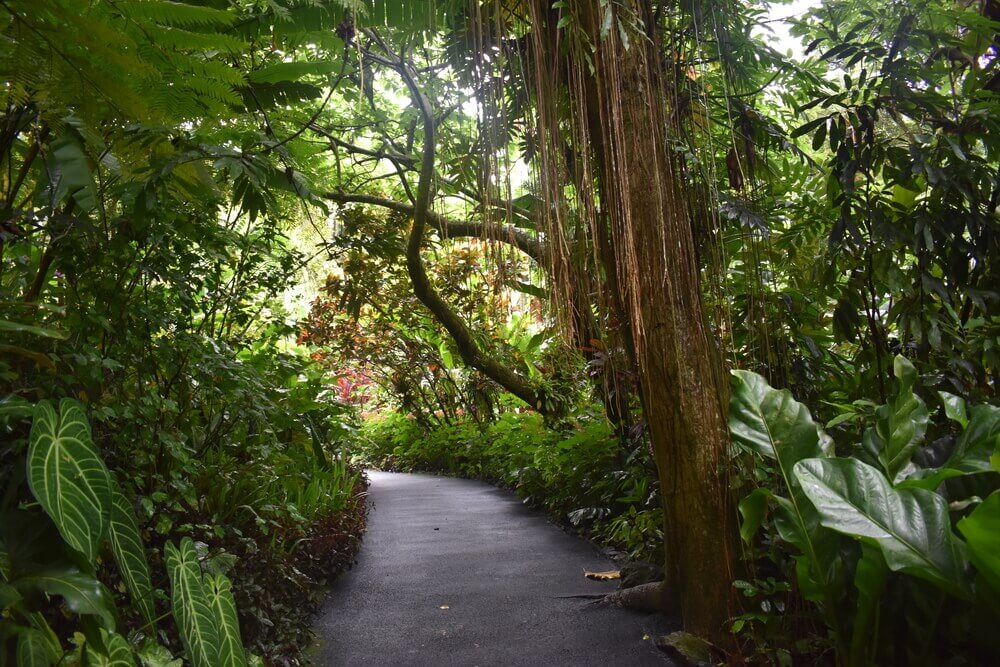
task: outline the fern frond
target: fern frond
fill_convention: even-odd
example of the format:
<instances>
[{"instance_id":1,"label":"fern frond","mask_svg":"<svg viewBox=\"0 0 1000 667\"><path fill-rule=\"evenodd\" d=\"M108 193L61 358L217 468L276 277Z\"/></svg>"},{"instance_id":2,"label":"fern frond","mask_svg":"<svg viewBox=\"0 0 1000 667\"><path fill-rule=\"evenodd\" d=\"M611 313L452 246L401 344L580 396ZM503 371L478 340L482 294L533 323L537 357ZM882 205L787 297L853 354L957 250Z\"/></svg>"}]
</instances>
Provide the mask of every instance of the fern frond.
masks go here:
<instances>
[{"instance_id":1,"label":"fern frond","mask_svg":"<svg viewBox=\"0 0 1000 667\"><path fill-rule=\"evenodd\" d=\"M223 10L168 0L124 0L116 4L128 18L140 21L144 19L163 25L183 28L188 27L231 27L238 18L236 14Z\"/></svg>"}]
</instances>

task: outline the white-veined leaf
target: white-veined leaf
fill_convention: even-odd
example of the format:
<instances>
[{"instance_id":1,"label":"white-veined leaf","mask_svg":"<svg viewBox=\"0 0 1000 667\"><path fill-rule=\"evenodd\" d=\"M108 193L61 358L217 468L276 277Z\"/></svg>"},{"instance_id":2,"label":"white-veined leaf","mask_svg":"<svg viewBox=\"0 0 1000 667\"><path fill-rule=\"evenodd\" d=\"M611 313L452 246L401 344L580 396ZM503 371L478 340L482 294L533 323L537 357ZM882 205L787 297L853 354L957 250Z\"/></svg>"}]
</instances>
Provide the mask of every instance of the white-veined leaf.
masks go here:
<instances>
[{"instance_id":1,"label":"white-veined leaf","mask_svg":"<svg viewBox=\"0 0 1000 667\"><path fill-rule=\"evenodd\" d=\"M168 541L165 547L166 562L171 582L173 612L184 644L188 659L194 667L216 667L219 659L219 635L214 613L205 590L196 550L190 538L184 537L178 548Z\"/></svg>"},{"instance_id":2,"label":"white-veined leaf","mask_svg":"<svg viewBox=\"0 0 1000 667\"><path fill-rule=\"evenodd\" d=\"M91 439L90 427L81 404L71 399L62 399L59 414L48 401L41 401L35 406L27 462L27 475L30 489L48 515L52 518L60 533L69 545L86 556L89 562L94 563L109 522L111 499L110 476Z\"/></svg>"},{"instance_id":3,"label":"white-veined leaf","mask_svg":"<svg viewBox=\"0 0 1000 667\"><path fill-rule=\"evenodd\" d=\"M112 505L110 517L110 535L112 550L120 571L128 589L133 603L137 606L148 623L153 623L155 616L152 595L152 588L150 572L132 505L121 491L117 484L112 484Z\"/></svg>"},{"instance_id":4,"label":"white-veined leaf","mask_svg":"<svg viewBox=\"0 0 1000 667\"><path fill-rule=\"evenodd\" d=\"M219 665L225 667L246 667L247 663L240 632L237 613L230 580L225 575L219 574L205 576L205 588L211 605L214 611L219 632L220 646Z\"/></svg>"}]
</instances>

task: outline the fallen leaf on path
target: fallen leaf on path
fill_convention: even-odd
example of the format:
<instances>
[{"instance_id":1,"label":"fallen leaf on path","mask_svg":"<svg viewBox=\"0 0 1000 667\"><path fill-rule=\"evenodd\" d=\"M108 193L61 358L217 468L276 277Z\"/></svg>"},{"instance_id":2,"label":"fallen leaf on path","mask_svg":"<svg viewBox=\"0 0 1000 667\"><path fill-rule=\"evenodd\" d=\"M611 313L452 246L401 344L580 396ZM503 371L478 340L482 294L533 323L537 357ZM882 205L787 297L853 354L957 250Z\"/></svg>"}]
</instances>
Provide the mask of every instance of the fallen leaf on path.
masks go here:
<instances>
[{"instance_id":1,"label":"fallen leaf on path","mask_svg":"<svg viewBox=\"0 0 1000 667\"><path fill-rule=\"evenodd\" d=\"M620 570L615 570L601 571L599 572L584 570L584 576L589 579L602 581L615 580L620 579Z\"/></svg>"}]
</instances>

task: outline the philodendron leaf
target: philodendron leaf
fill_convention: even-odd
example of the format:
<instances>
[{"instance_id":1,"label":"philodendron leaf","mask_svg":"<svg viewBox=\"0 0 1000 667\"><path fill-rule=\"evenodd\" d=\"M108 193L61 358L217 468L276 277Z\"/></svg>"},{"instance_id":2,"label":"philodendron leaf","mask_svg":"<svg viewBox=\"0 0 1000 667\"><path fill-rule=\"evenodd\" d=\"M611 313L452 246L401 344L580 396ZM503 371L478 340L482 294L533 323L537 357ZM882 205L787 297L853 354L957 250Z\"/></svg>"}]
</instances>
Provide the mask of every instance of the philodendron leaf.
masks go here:
<instances>
[{"instance_id":1,"label":"philodendron leaf","mask_svg":"<svg viewBox=\"0 0 1000 667\"><path fill-rule=\"evenodd\" d=\"M16 652L16 664L20 667L49 667L57 663L59 657L49 640L43 632L34 628L26 627L18 627L15 631L18 638Z\"/></svg>"},{"instance_id":2,"label":"philodendron leaf","mask_svg":"<svg viewBox=\"0 0 1000 667\"><path fill-rule=\"evenodd\" d=\"M166 562L171 582L173 611L188 658L193 667L214 667L218 664L220 653L219 633L214 612L205 589L195 547L190 538L184 537L178 547L169 542L165 545Z\"/></svg>"},{"instance_id":3,"label":"philodendron leaf","mask_svg":"<svg viewBox=\"0 0 1000 667\"><path fill-rule=\"evenodd\" d=\"M797 463L794 472L804 491L819 513L822 525L842 533L874 543L880 548L890 570L904 572L931 582L956 595L967 596L969 592L964 575L966 560L957 541L953 539L947 503L940 495L921 489L895 489L882 472L855 459L810 459Z\"/></svg>"},{"instance_id":4,"label":"philodendron leaf","mask_svg":"<svg viewBox=\"0 0 1000 667\"><path fill-rule=\"evenodd\" d=\"M40 504L56 525L64 540L74 549L82 553L92 564L95 560L109 522L111 502L110 476L91 439L91 432L82 406L73 399L62 399L59 414L48 401L42 401L35 406L27 460L27 476L30 489Z\"/></svg>"},{"instance_id":5,"label":"philodendron leaf","mask_svg":"<svg viewBox=\"0 0 1000 667\"><path fill-rule=\"evenodd\" d=\"M135 660L129 643L121 634L111 634L102 630L101 635L106 653L97 651L88 645L86 653L86 667L135 667Z\"/></svg>"},{"instance_id":6,"label":"philodendron leaf","mask_svg":"<svg viewBox=\"0 0 1000 667\"><path fill-rule=\"evenodd\" d=\"M886 404L876 410L876 424L865 431L863 441L865 449L879 461L890 478L894 480L909 462L916 448L923 442L929 418L926 405L912 390L919 378L915 369L907 359L900 355L895 358L894 365L895 378L893 395Z\"/></svg>"},{"instance_id":7,"label":"philodendron leaf","mask_svg":"<svg viewBox=\"0 0 1000 667\"><path fill-rule=\"evenodd\" d=\"M155 618L150 571L131 502L125 497L116 483L112 482L112 504L109 535L114 556L133 602L139 609L147 623L152 624Z\"/></svg>"},{"instance_id":8,"label":"philodendron leaf","mask_svg":"<svg viewBox=\"0 0 1000 667\"><path fill-rule=\"evenodd\" d=\"M991 456L996 452L1000 435L1000 407L982 403L972 408L968 425L958 439L950 456L943 467L956 469L968 473L987 472L993 469L990 460Z\"/></svg>"},{"instance_id":9,"label":"philodendron leaf","mask_svg":"<svg viewBox=\"0 0 1000 667\"><path fill-rule=\"evenodd\" d=\"M76 614L92 615L98 618L103 626L111 631L115 629L114 609L110 596L102 584L91 575L81 572L75 568L55 569L17 578L13 583L20 590L33 589L51 595L62 596L67 607Z\"/></svg>"},{"instance_id":10,"label":"philodendron leaf","mask_svg":"<svg viewBox=\"0 0 1000 667\"><path fill-rule=\"evenodd\" d=\"M996 591L1000 594L1000 491L995 491L968 516L958 522L957 527L960 533L965 537L969 550L971 560L983 577Z\"/></svg>"},{"instance_id":11,"label":"philodendron leaf","mask_svg":"<svg viewBox=\"0 0 1000 667\"><path fill-rule=\"evenodd\" d=\"M218 664L223 667L246 667L247 663L240 632L235 602L232 593L231 582L224 574L205 575L205 587L210 603L215 614L220 640L220 652Z\"/></svg>"}]
</instances>

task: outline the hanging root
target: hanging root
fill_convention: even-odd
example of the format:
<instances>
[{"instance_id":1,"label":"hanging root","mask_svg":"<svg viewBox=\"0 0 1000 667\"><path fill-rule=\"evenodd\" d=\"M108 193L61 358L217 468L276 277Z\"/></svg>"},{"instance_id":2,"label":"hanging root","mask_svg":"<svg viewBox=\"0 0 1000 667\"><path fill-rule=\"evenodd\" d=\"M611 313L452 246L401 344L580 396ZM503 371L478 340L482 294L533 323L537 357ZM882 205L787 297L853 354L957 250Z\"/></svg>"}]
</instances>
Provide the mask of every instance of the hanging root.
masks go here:
<instances>
[{"instance_id":1,"label":"hanging root","mask_svg":"<svg viewBox=\"0 0 1000 667\"><path fill-rule=\"evenodd\" d=\"M607 594L586 594L555 596L561 598L580 598L593 600L590 604L605 605L611 605L624 608L651 612L664 611L662 586L664 582L652 582L628 588L619 589Z\"/></svg>"}]
</instances>

